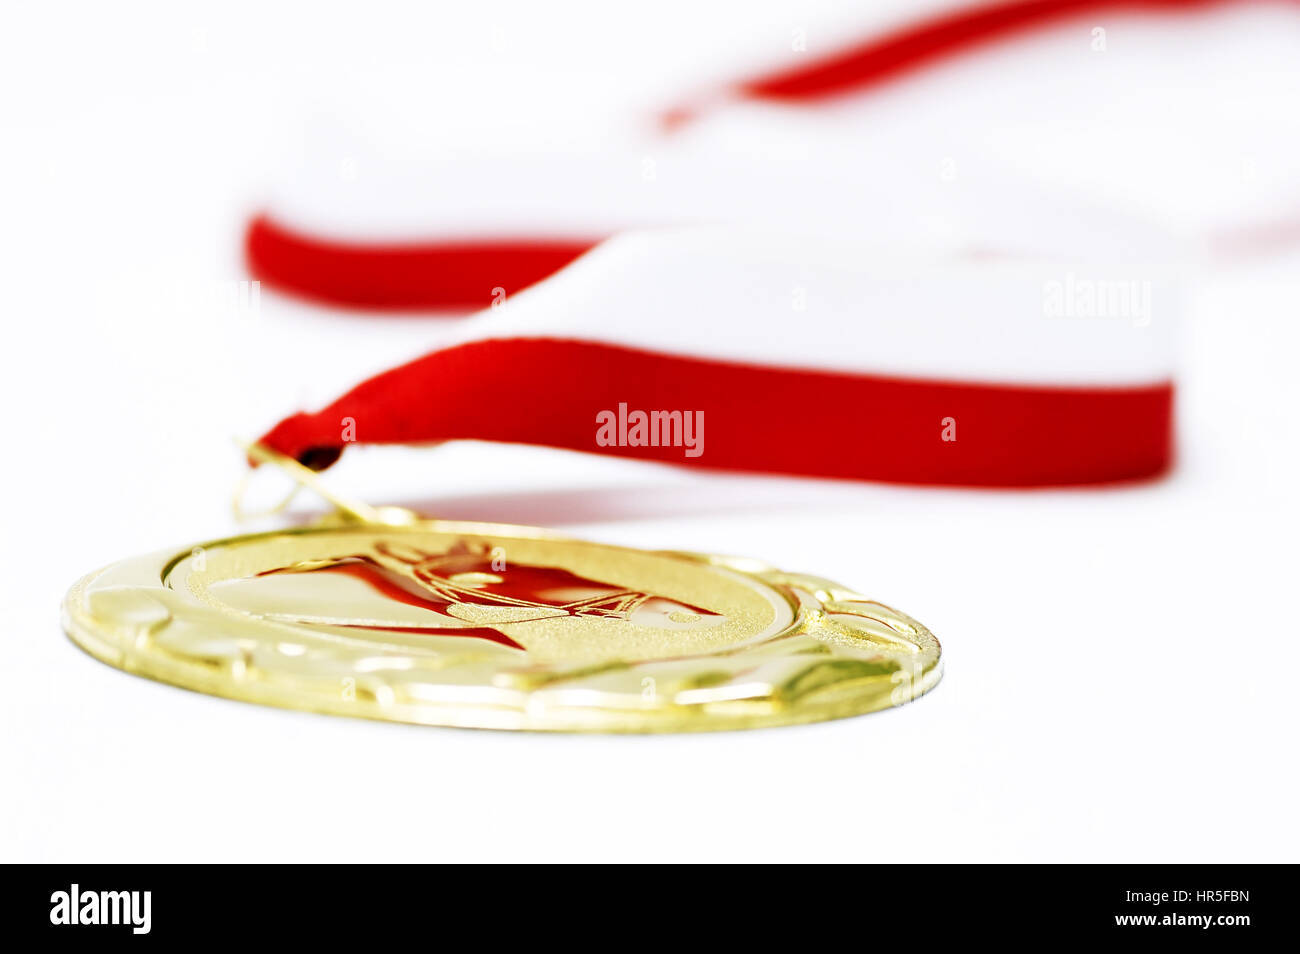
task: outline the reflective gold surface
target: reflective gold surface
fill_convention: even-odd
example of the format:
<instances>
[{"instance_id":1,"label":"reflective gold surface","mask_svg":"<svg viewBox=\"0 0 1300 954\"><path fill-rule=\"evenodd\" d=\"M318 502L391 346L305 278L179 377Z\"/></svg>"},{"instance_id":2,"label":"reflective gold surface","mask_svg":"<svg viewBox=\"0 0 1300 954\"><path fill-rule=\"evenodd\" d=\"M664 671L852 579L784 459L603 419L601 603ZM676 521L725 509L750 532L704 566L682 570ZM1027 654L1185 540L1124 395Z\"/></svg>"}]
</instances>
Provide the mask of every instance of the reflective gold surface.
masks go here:
<instances>
[{"instance_id":1,"label":"reflective gold surface","mask_svg":"<svg viewBox=\"0 0 1300 954\"><path fill-rule=\"evenodd\" d=\"M507 729L619 732L699 731L801 723L863 713L907 702L938 682L940 647L928 630L907 616L821 578L785 573L752 561L692 554L642 551L567 539L523 527L424 521L405 526L338 524L234 538L118 563L79 581L64 601L65 628L75 643L97 658L126 671L214 695L297 709L421 724Z\"/></svg>"}]
</instances>

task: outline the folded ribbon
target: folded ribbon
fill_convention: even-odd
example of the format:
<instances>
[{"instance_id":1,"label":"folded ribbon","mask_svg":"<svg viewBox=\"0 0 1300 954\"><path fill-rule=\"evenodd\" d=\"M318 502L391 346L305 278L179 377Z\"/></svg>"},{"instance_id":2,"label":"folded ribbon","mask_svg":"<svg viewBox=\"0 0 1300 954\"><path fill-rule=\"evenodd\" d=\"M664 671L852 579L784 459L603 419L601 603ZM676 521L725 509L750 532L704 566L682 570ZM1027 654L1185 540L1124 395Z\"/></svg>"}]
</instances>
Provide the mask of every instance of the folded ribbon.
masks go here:
<instances>
[{"instance_id":1,"label":"folded ribbon","mask_svg":"<svg viewBox=\"0 0 1300 954\"><path fill-rule=\"evenodd\" d=\"M724 230L629 234L606 242L558 275L470 321L453 344L365 381L319 412L292 415L263 436L262 442L317 469L332 464L347 444L423 443L467 439L525 443L719 469L919 483L1011 487L1093 483L1155 476L1168 468L1172 457L1172 288L1158 278L1117 276L1113 267L1104 282L1050 265L983 261L863 265L861 252L784 254Z\"/></svg>"}]
</instances>

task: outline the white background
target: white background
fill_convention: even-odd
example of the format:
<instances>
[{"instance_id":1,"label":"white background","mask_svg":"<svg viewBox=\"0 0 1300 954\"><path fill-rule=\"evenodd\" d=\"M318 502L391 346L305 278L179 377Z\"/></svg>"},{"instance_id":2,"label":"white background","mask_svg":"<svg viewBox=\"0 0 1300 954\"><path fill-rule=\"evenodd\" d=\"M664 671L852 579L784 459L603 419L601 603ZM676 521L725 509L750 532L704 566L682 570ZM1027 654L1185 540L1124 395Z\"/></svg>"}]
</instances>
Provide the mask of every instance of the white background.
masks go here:
<instances>
[{"instance_id":1,"label":"white background","mask_svg":"<svg viewBox=\"0 0 1300 954\"><path fill-rule=\"evenodd\" d=\"M4 272L3 441L0 571L4 609L0 735L0 858L33 861L453 860L1296 860L1296 586L1299 249L1197 272L1192 284L1180 375L1181 466L1167 481L1109 490L1018 493L950 491L699 474L537 449L479 446L353 452L329 477L338 488L376 502L411 502L436 515L541 524L620 544L733 552L844 580L924 621L943 641L947 676L933 695L896 711L809 727L691 737L550 737L404 727L271 710L206 697L124 675L85 656L59 632L58 603L75 578L116 558L236 532L227 504L242 465L232 442L428 346L434 333L425 319L352 318L264 294L255 312L223 305L220 291L241 278L239 228L320 116L393 113L395 98L426 136L477 122L502 139L599 134L602 122L753 62L788 58L792 29L807 29L812 50L844 42L838 25L889 20L889 8L848 18L831 3L615 4L331 5L5 4L0 35L0 266ZM1279 115L1296 101L1281 88L1272 107ZM1261 160L1298 165L1297 152Z\"/></svg>"}]
</instances>

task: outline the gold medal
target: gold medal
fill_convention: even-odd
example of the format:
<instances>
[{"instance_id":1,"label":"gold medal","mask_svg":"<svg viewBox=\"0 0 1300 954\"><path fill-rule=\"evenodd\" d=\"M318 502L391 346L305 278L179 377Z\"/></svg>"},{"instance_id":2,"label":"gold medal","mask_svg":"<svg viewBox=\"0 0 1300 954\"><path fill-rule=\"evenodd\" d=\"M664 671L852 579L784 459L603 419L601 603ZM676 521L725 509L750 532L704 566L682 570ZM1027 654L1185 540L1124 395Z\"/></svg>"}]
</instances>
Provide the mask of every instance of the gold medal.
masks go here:
<instances>
[{"instance_id":1,"label":"gold medal","mask_svg":"<svg viewBox=\"0 0 1300 954\"><path fill-rule=\"evenodd\" d=\"M912 700L939 681L940 646L931 633L911 618L826 579L784 572L751 560L677 552L651 552L570 539L532 528L419 519L408 513L341 503L338 514L313 526L230 538L117 563L77 582L64 601L65 628L75 643L95 657L125 671L214 695L281 707L410 723L481 728L610 732L679 732L795 724L866 713ZM279 464L319 491L315 477L260 447L253 455Z\"/></svg>"}]
</instances>

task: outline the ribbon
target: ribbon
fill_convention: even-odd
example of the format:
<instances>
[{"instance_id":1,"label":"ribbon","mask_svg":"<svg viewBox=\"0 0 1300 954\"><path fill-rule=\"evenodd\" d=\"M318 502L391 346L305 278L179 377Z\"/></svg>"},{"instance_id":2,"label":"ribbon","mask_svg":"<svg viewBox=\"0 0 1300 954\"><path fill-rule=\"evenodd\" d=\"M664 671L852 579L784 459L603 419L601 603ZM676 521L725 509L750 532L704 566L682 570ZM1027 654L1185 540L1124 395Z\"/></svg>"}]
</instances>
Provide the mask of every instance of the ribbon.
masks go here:
<instances>
[{"instance_id":1,"label":"ribbon","mask_svg":"<svg viewBox=\"0 0 1300 954\"><path fill-rule=\"evenodd\" d=\"M932 65L1034 30L1049 27L1073 18L1120 13L1174 13L1233 3L1243 0L1011 0L940 13L876 37L870 37L835 54L817 59L812 63L755 77L728 87L722 95L707 96L706 101L722 101L730 96L794 103L806 103L874 88ZM671 117L685 117L695 112L686 106L668 111L669 126L675 124Z\"/></svg>"},{"instance_id":2,"label":"ribbon","mask_svg":"<svg viewBox=\"0 0 1300 954\"><path fill-rule=\"evenodd\" d=\"M319 412L296 414L277 424L261 441L317 470L334 463L347 445L347 421L355 422L357 444L414 444L469 439L541 445L725 470L938 485L1017 487L1086 484L1153 477L1162 474L1172 462L1173 383L1104 388L971 385L762 367L694 359L569 340L519 338L487 341L441 350L367 380ZM603 414L620 439L607 445L599 442ZM660 426L654 413L682 414ZM677 444L661 442L664 433L681 435Z\"/></svg>"},{"instance_id":3,"label":"ribbon","mask_svg":"<svg viewBox=\"0 0 1300 954\"><path fill-rule=\"evenodd\" d=\"M1157 476L1171 464L1173 403L1168 288L1118 283L1106 293L1144 292L1140 314L1088 312L1087 280L1048 266L962 261L933 264L916 271L889 262L876 269L859 266L859 253L845 253L837 264L819 254L769 255L735 232L690 231L618 236L500 308L468 320L459 341L361 383L318 412L294 414L269 430L262 443L315 469L330 466L349 444L420 444L465 439L531 444L714 469L928 484L1017 487L1083 484ZM811 260L820 269L801 311L790 297Z\"/></svg>"},{"instance_id":4,"label":"ribbon","mask_svg":"<svg viewBox=\"0 0 1300 954\"><path fill-rule=\"evenodd\" d=\"M488 305L499 295L511 295L558 271L612 233L663 221L738 221L755 189L765 190L772 210L792 206L805 216L814 202L804 185L812 178L835 181L846 204L863 191L861 182L899 180L899 171L873 166L839 171L810 164L804 180L770 181L784 163L768 162L763 179L747 189L732 190L729 180L743 177L753 162L737 169L711 153L707 135L703 144L661 139L641 148L682 164L654 193L663 205L647 205L638 172L643 155L614 156L607 161L627 180L620 191L605 183L595 188L579 174L570 179L529 179L525 170L489 169L484 180L451 178L442 167L413 187L481 193L503 190L511 181L528 179L518 203L532 208L532 215L512 218L507 211L497 223L484 211L470 212L455 202L430 209L429 235L383 238L384 230L314 213L330 204L326 197L308 199L307 226L290 224L303 209L293 206L257 216L249 225L244 242L251 274L268 285L319 302L367 309L408 311L471 310ZM670 127L704 114L719 115L737 101L791 106L790 116L809 115L821 103L857 94L870 95L892 82L1016 37L1047 29L1076 17L1149 12L1171 15L1223 6L1245 6L1245 0L1009 0L929 15L793 67L737 81L664 111L665 123ZM901 195L917 205L915 220L933 213L923 207L933 198L934 181L926 179L923 193L901 181L883 203ZM887 235L894 226L869 208L853 207L846 220ZM782 133L781 118L771 119L777 140L788 135L799 149L808 146L810 130L797 125ZM557 210L551 235L535 204L540 193L552 197ZM1032 205L1035 199L1015 191L1003 201ZM835 153L834 141L808 147L817 155ZM463 216L475 214L474 235L464 234ZM580 224L577 238L559 226ZM693 177L702 180L689 190L680 181ZM602 167L591 179L615 174ZM889 130L880 130L881 142L888 144Z\"/></svg>"}]
</instances>

